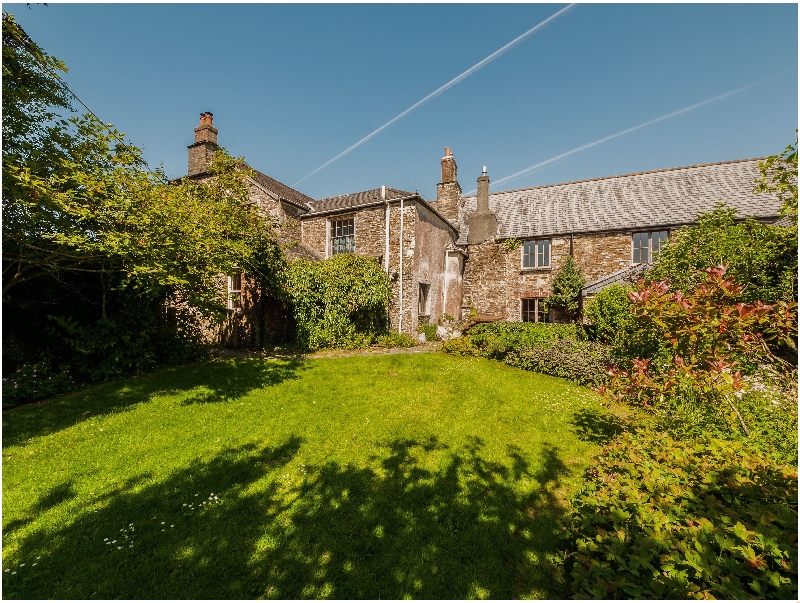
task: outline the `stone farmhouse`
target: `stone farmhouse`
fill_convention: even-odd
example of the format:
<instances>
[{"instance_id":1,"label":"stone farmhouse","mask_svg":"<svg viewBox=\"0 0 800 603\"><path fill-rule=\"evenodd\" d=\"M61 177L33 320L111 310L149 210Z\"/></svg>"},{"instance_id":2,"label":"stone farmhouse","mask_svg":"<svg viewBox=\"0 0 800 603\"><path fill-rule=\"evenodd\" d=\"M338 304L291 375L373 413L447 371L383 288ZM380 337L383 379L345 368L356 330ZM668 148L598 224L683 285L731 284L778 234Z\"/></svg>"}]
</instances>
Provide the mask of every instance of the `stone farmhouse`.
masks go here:
<instances>
[{"instance_id":1,"label":"stone farmhouse","mask_svg":"<svg viewBox=\"0 0 800 603\"><path fill-rule=\"evenodd\" d=\"M567 255L572 255L588 280L582 294L590 296L609 283L635 279L677 228L694 222L699 213L712 210L720 200L737 210L740 216L753 216L765 222L778 221L780 202L773 196L753 193L760 158L666 169L492 193L487 171L477 177L477 196L464 196L457 175L457 162L448 147L441 161L441 182L437 184L437 199L427 201L419 194L383 186L370 190L315 200L258 171L249 182L252 201L280 224L280 242L294 244L287 248L287 256L321 260L342 252L373 257L389 275L393 285L389 315L390 329L414 335L420 324L435 324L444 313L458 319L477 314L480 320L529 321L557 321L561 318L540 303L552 293L552 281ZM226 346L260 346L277 325L291 319L283 308L244 273L226 277L230 320L215 336ZM207 169L219 141L211 113L203 113L189 152L187 177L201 181L209 176Z\"/></svg>"}]
</instances>

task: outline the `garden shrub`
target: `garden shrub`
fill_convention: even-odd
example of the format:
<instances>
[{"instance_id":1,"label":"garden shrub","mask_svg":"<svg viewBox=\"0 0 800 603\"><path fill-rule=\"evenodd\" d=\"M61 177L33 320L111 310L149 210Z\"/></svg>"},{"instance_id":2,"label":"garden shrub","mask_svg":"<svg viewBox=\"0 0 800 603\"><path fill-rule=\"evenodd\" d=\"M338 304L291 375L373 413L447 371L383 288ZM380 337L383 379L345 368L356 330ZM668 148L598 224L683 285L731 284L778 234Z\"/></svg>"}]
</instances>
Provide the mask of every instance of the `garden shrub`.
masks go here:
<instances>
[{"instance_id":1,"label":"garden shrub","mask_svg":"<svg viewBox=\"0 0 800 603\"><path fill-rule=\"evenodd\" d=\"M693 440L676 441L660 432L644 431L621 434L596 460L596 465L588 471L585 487L572 499L573 514L566 533L571 549L573 588L576 598L645 598L655 599L704 598L741 599L797 599L797 472L764 455L746 449L742 443L703 436Z\"/></svg>"},{"instance_id":2,"label":"garden shrub","mask_svg":"<svg viewBox=\"0 0 800 603\"><path fill-rule=\"evenodd\" d=\"M419 342L409 335L395 332L390 332L385 334L379 335L374 338L374 345L387 348L403 348L412 347L419 344Z\"/></svg>"},{"instance_id":3,"label":"garden shrub","mask_svg":"<svg viewBox=\"0 0 800 603\"><path fill-rule=\"evenodd\" d=\"M523 369L566 379L581 385L590 387L602 385L608 381L608 368L613 362L609 347L596 342L559 339L554 341L544 343L536 347L524 347L508 352L505 361L508 365Z\"/></svg>"},{"instance_id":4,"label":"garden shrub","mask_svg":"<svg viewBox=\"0 0 800 603\"><path fill-rule=\"evenodd\" d=\"M12 372L6 373L2 380L2 408L8 408L43 399L67 392L75 388L75 383L69 372L69 365L64 365L53 371L49 359L33 364L23 364Z\"/></svg>"},{"instance_id":5,"label":"garden shrub","mask_svg":"<svg viewBox=\"0 0 800 603\"><path fill-rule=\"evenodd\" d=\"M391 285L386 274L374 259L350 254L339 254L325 260L316 262L298 259L289 263L282 276L283 289L281 293L291 304L297 327L297 342L300 347L312 350L329 347L355 348L368 346L375 335L386 332L386 309L391 297Z\"/></svg>"},{"instance_id":6,"label":"garden shrub","mask_svg":"<svg viewBox=\"0 0 800 603\"><path fill-rule=\"evenodd\" d=\"M473 326L467 335L472 345L480 350L480 355L488 358L503 359L511 351L520 349L524 347L536 347L560 339L569 339L575 341L586 339L586 330L582 325L573 324L520 322L496 322Z\"/></svg>"},{"instance_id":7,"label":"garden shrub","mask_svg":"<svg viewBox=\"0 0 800 603\"><path fill-rule=\"evenodd\" d=\"M443 352L458 356L481 356L481 350L472 343L470 337L466 336L461 336L450 339L442 345L441 349Z\"/></svg>"},{"instance_id":8,"label":"garden shrub","mask_svg":"<svg viewBox=\"0 0 800 603\"><path fill-rule=\"evenodd\" d=\"M628 296L635 288L631 285L615 283L603 288L585 304L584 315L591 323L592 328L591 333L593 339L611 347L615 356L624 359L631 359L635 357L650 358L658 354L659 350L663 345L660 339L660 332L637 319L633 311L633 303Z\"/></svg>"},{"instance_id":9,"label":"garden shrub","mask_svg":"<svg viewBox=\"0 0 800 603\"><path fill-rule=\"evenodd\" d=\"M683 396L695 396L720 413L739 423L744 434L749 437L749 429L738 407L738 399L747 389L746 375L755 373L762 366L773 366L776 372L796 376L796 367L774 352L785 356L793 352L796 363L797 303L778 301L770 306L759 301L751 303L738 302L743 287L727 276L725 266L706 270L702 284L686 294L680 291L672 293L665 282L643 285L629 294L634 314L639 321L661 330L663 342L670 352L667 362L635 358L628 370L612 369L612 379L608 386L598 389L611 399L655 409Z\"/></svg>"},{"instance_id":10,"label":"garden shrub","mask_svg":"<svg viewBox=\"0 0 800 603\"><path fill-rule=\"evenodd\" d=\"M418 328L418 333L424 333L427 341L434 341L439 340L437 329L438 325L434 324L420 324Z\"/></svg>"}]
</instances>

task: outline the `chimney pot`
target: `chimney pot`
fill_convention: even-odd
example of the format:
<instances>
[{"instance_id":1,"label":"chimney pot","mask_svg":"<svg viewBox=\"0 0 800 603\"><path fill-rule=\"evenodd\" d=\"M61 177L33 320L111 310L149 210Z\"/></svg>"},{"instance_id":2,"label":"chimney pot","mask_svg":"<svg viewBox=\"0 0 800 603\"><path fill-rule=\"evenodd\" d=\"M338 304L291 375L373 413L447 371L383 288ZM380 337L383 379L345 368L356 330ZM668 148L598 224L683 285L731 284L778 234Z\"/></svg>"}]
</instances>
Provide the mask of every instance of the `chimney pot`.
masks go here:
<instances>
[{"instance_id":1,"label":"chimney pot","mask_svg":"<svg viewBox=\"0 0 800 603\"><path fill-rule=\"evenodd\" d=\"M451 149L450 147L446 147L445 152L445 156L448 157L452 156Z\"/></svg>"}]
</instances>

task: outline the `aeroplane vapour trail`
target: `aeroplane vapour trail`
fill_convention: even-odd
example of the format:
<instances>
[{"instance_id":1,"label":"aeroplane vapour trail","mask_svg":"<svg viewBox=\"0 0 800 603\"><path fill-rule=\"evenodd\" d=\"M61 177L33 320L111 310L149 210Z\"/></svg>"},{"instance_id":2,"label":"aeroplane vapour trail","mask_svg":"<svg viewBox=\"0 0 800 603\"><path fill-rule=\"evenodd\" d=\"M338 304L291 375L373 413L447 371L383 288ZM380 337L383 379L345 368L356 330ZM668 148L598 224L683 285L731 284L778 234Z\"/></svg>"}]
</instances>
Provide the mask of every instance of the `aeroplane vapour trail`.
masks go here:
<instances>
[{"instance_id":1,"label":"aeroplane vapour trail","mask_svg":"<svg viewBox=\"0 0 800 603\"><path fill-rule=\"evenodd\" d=\"M439 88L398 115L339 154L299 180L292 185L293 187L349 153L380 133L414 110L457 84L505 52L532 35L549 23L576 5L573 3L560 10L513 40L478 63Z\"/></svg>"},{"instance_id":2,"label":"aeroplane vapour trail","mask_svg":"<svg viewBox=\"0 0 800 603\"><path fill-rule=\"evenodd\" d=\"M555 161L635 131L654 124L690 111L714 102L739 93L782 76L789 72L784 72L771 77L714 97L632 127L587 144L578 147L536 164L530 167L500 179L493 182L494 186L532 173ZM464 196L470 196L476 193L476 190L472 190Z\"/></svg>"}]
</instances>

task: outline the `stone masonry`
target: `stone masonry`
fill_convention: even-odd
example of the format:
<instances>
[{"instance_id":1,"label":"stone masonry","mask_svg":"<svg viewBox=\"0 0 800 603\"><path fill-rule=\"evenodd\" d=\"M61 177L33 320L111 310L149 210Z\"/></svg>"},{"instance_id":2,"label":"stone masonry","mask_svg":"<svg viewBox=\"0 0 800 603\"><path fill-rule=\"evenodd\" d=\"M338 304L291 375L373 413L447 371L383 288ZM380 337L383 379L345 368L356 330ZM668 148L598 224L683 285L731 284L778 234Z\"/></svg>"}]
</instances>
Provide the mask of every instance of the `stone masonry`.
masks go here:
<instances>
[{"instance_id":1,"label":"stone masonry","mask_svg":"<svg viewBox=\"0 0 800 603\"><path fill-rule=\"evenodd\" d=\"M392 282L392 300L388 309L389 328L415 336L421 322L438 323L445 313L459 320L470 314L493 315L509 321L521 321L523 300L545 300L552 292L552 282L567 256L571 254L587 279L589 289L645 264L633 264L633 234L672 232L722 200L739 211L741 216L751 215L769 223L778 220L780 203L774 196L753 194L753 180L758 176L757 159L740 160L491 193L486 169L477 180L477 197L462 196L455 159L449 146L441 160L441 177L435 201L427 202L420 195L387 187L315 200L256 170L249 180L250 196L261 214L274 221L279 241L285 246L287 257L321 260L331 256L331 225L334 220L354 219L354 253L378 260ZM210 337L230 347L258 347L292 329L290 313L251 275L243 274L241 296L224 325L208 329ZM218 129L213 126L213 114L201 113L199 126L194 129L194 143L188 146L188 177L201 182L210 177L207 170L217 146ZM540 267L522 267L525 241L546 241L549 247L549 265ZM219 281L227 299L227 276ZM427 304L419 296L427 292Z\"/></svg>"}]
</instances>

